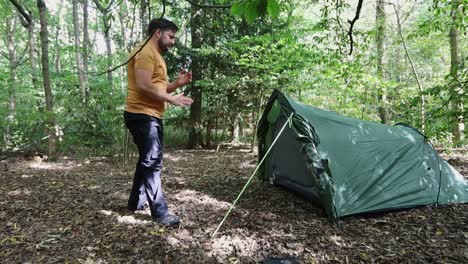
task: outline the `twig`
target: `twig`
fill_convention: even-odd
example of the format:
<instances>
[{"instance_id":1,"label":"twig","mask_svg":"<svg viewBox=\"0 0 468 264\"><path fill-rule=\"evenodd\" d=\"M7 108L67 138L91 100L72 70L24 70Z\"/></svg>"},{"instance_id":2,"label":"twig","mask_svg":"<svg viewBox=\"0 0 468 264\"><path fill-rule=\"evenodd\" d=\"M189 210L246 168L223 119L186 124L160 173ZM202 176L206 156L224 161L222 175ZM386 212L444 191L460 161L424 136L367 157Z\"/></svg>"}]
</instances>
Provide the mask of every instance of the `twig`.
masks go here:
<instances>
[{"instance_id":1,"label":"twig","mask_svg":"<svg viewBox=\"0 0 468 264\"><path fill-rule=\"evenodd\" d=\"M19 1L14 0L10 0L10 1L17 9L21 14L27 21L30 26L32 23L31 17L30 14L27 14L22 5L17 2Z\"/></svg>"},{"instance_id":2,"label":"twig","mask_svg":"<svg viewBox=\"0 0 468 264\"><path fill-rule=\"evenodd\" d=\"M200 4L196 3L192 0L186 0L186 1L195 6L202 8L231 8L232 6L232 4L218 5L212 5Z\"/></svg>"},{"instance_id":3,"label":"twig","mask_svg":"<svg viewBox=\"0 0 468 264\"><path fill-rule=\"evenodd\" d=\"M349 24L350 22L350 27L348 33L348 34L350 38L350 50L349 55L351 55L353 51L354 43L353 37L352 34L353 29L355 22L359 19L361 10L362 9L363 1L364 0L359 0L355 16L353 20L352 21L348 20Z\"/></svg>"},{"instance_id":4,"label":"twig","mask_svg":"<svg viewBox=\"0 0 468 264\"><path fill-rule=\"evenodd\" d=\"M166 5L165 0L162 0L163 8L162 14L161 14L160 18L163 18L165 13Z\"/></svg>"}]
</instances>

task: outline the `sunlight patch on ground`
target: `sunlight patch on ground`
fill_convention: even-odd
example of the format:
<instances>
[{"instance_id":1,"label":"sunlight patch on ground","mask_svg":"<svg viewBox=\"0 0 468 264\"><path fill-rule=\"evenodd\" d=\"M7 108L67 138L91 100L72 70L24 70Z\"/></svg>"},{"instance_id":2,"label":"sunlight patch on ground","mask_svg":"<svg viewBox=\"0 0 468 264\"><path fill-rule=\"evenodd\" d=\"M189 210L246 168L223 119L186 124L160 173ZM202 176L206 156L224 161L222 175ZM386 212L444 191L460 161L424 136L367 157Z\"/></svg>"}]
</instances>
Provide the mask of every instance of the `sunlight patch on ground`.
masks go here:
<instances>
[{"instance_id":1,"label":"sunlight patch on ground","mask_svg":"<svg viewBox=\"0 0 468 264\"><path fill-rule=\"evenodd\" d=\"M167 242L171 245L175 247L178 247L186 249L190 248L192 245L197 243L198 239L190 233L191 232L187 229L182 228L176 231L167 237Z\"/></svg>"},{"instance_id":2,"label":"sunlight patch on ground","mask_svg":"<svg viewBox=\"0 0 468 264\"><path fill-rule=\"evenodd\" d=\"M180 160L181 158L180 156L176 155L172 155L168 153L166 154L164 154L164 159L167 159L171 161L176 162Z\"/></svg>"},{"instance_id":3,"label":"sunlight patch on ground","mask_svg":"<svg viewBox=\"0 0 468 264\"><path fill-rule=\"evenodd\" d=\"M171 174L171 181L173 181L177 183L177 184L184 185L186 184L186 178L180 177L173 177Z\"/></svg>"},{"instance_id":4,"label":"sunlight patch on ground","mask_svg":"<svg viewBox=\"0 0 468 264\"><path fill-rule=\"evenodd\" d=\"M180 192L173 196L173 198L183 203L194 203L196 207L197 206L203 205L204 206L208 206L213 209L225 209L229 208L230 204L226 202L222 201L220 201L205 194L192 190L184 190Z\"/></svg>"},{"instance_id":5,"label":"sunlight patch on ground","mask_svg":"<svg viewBox=\"0 0 468 264\"><path fill-rule=\"evenodd\" d=\"M68 170L76 168L81 166L81 164L78 164L72 161L60 162L48 162L32 161L27 163L28 167L33 169L52 170Z\"/></svg>"},{"instance_id":6,"label":"sunlight patch on ground","mask_svg":"<svg viewBox=\"0 0 468 264\"><path fill-rule=\"evenodd\" d=\"M224 235L214 239L211 247L210 255L218 259L218 261L223 260L232 255L241 256L252 256L256 255L257 251L261 250L261 245L257 242L257 238L254 236L243 236L236 235L232 236L228 235Z\"/></svg>"},{"instance_id":7,"label":"sunlight patch on ground","mask_svg":"<svg viewBox=\"0 0 468 264\"><path fill-rule=\"evenodd\" d=\"M331 241L338 246L342 247L348 245L345 242L342 237L335 235L333 235L329 237L330 241Z\"/></svg>"},{"instance_id":8,"label":"sunlight patch on ground","mask_svg":"<svg viewBox=\"0 0 468 264\"><path fill-rule=\"evenodd\" d=\"M122 216L117 213L114 212L109 210L100 210L99 212L104 215L107 216L109 216L116 220L118 223L134 225L146 225L155 223L152 221L136 219L134 215L126 215Z\"/></svg>"},{"instance_id":9,"label":"sunlight patch on ground","mask_svg":"<svg viewBox=\"0 0 468 264\"><path fill-rule=\"evenodd\" d=\"M33 192L27 189L16 189L18 190L11 191L7 193L10 196L27 195L29 195Z\"/></svg>"},{"instance_id":10,"label":"sunlight patch on ground","mask_svg":"<svg viewBox=\"0 0 468 264\"><path fill-rule=\"evenodd\" d=\"M239 168L242 169L247 168L251 168L256 167L257 164L256 163L257 160L255 159L251 160L248 160L243 162L239 164Z\"/></svg>"}]
</instances>

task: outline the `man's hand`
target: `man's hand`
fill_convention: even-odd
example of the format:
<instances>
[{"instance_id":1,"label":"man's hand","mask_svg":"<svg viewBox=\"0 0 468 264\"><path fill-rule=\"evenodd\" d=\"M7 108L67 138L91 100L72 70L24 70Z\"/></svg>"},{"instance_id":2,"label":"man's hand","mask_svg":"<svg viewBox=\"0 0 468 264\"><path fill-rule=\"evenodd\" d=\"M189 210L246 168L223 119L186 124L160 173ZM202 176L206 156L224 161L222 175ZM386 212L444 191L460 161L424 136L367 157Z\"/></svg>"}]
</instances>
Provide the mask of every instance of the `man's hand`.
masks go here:
<instances>
[{"instance_id":1,"label":"man's hand","mask_svg":"<svg viewBox=\"0 0 468 264\"><path fill-rule=\"evenodd\" d=\"M170 103L176 106L188 106L192 104L193 102L193 100L189 97L187 97L182 94L178 94L174 96Z\"/></svg>"},{"instance_id":2,"label":"man's hand","mask_svg":"<svg viewBox=\"0 0 468 264\"><path fill-rule=\"evenodd\" d=\"M192 80L192 72L190 71L188 72L184 70L181 70L178 74L177 78L176 83L179 87L183 86L191 82Z\"/></svg>"}]
</instances>

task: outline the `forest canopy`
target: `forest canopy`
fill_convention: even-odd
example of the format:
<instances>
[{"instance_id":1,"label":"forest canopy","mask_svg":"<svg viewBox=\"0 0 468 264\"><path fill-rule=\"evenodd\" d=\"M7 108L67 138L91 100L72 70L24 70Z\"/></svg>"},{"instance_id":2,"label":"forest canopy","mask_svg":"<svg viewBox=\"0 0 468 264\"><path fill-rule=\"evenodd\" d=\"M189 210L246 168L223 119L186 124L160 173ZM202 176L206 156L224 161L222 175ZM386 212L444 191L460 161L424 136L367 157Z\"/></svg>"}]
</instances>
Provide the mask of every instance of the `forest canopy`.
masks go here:
<instances>
[{"instance_id":1,"label":"forest canopy","mask_svg":"<svg viewBox=\"0 0 468 264\"><path fill-rule=\"evenodd\" d=\"M128 152L129 136L123 124L122 114L127 90L126 66L110 70L127 61L128 52L146 36L146 28L150 20L162 15L179 25L176 47L165 55L171 80L181 68L188 64L193 72L193 82L183 89L195 100L190 108L171 107L165 116L166 138L168 146L212 147L223 142L243 142L255 145L256 123L272 90L278 89L304 103L352 117L388 124L405 123L422 131L433 143L445 146L466 145L465 131L468 77L467 56L468 44L468 0L392 1L238 0L137 1L133 0L78 0L62 1L0 0L0 30L3 44L0 48L0 107L1 152L8 152L32 148L54 156L58 153L121 156Z\"/></svg>"}]
</instances>

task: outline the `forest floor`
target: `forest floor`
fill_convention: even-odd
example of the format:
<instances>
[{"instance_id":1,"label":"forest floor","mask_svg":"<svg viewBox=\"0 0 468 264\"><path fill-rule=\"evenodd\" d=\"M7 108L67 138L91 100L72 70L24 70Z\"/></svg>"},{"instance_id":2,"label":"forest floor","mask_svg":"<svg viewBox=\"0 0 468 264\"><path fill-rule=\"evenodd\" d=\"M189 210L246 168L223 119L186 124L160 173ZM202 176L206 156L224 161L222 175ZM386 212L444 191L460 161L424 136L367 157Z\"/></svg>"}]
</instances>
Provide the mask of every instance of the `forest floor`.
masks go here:
<instances>
[{"instance_id":1,"label":"forest floor","mask_svg":"<svg viewBox=\"0 0 468 264\"><path fill-rule=\"evenodd\" d=\"M322 210L290 192L255 179L245 193L214 239L211 235L255 168L256 156L245 149L225 149L217 152L205 150L194 151L170 150L165 153L163 177L165 193L171 209L182 218L182 224L178 227L164 228L151 221L150 212L132 213L126 210L127 197L132 183L133 163L123 166L104 158L82 159L62 158L55 162L43 162L39 159L11 158L0 162L0 262L5 263L237 263L255 263L274 258L290 258L290 263L468 263L468 205L428 206L407 210L385 213L352 216L341 219L339 225L330 222ZM466 150L444 155L466 178L468 174L468 156Z\"/></svg>"}]
</instances>

